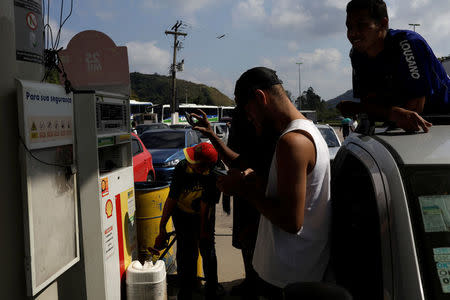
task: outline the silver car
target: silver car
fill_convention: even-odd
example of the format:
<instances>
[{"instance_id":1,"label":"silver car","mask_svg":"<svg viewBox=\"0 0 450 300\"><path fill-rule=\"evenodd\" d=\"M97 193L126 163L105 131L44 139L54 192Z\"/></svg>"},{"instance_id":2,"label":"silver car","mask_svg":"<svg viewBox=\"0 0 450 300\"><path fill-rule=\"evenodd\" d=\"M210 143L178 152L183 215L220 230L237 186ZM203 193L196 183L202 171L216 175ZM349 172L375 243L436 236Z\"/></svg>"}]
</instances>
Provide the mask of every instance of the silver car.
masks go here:
<instances>
[{"instance_id":1,"label":"silver car","mask_svg":"<svg viewBox=\"0 0 450 300\"><path fill-rule=\"evenodd\" d=\"M330 158L331 161L333 161L337 153L341 146L341 143L336 133L333 128L329 125L316 124L316 126L319 130L322 135L328 146Z\"/></svg>"},{"instance_id":2,"label":"silver car","mask_svg":"<svg viewBox=\"0 0 450 300\"><path fill-rule=\"evenodd\" d=\"M428 133L406 133L402 130L383 131L372 136L353 134L346 139L335 158L332 170L332 201L333 213L331 265L335 275L336 283L351 293L354 299L394 299L403 300L450 299L450 125L439 125L433 121L433 125ZM441 123L450 124L450 119Z\"/></svg>"},{"instance_id":3,"label":"silver car","mask_svg":"<svg viewBox=\"0 0 450 300\"><path fill-rule=\"evenodd\" d=\"M228 133L223 131L222 127L222 123L218 122L214 122L210 123L211 127L216 135L221 139L223 140L225 144L227 143L228 139ZM201 133L199 133L201 141L202 142L210 142L209 138L205 136Z\"/></svg>"},{"instance_id":4,"label":"silver car","mask_svg":"<svg viewBox=\"0 0 450 300\"><path fill-rule=\"evenodd\" d=\"M229 128L226 122L214 122L210 124L212 125L214 129L216 134L223 140L225 144L227 144L229 133Z\"/></svg>"}]
</instances>

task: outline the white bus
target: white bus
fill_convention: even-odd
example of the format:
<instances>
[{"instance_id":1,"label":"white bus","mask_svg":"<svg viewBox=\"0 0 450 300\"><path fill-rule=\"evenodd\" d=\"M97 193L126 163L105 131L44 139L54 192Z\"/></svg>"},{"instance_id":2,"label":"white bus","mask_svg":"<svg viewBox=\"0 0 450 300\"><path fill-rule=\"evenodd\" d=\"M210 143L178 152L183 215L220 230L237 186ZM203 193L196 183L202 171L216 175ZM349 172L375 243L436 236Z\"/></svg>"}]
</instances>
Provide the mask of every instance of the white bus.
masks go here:
<instances>
[{"instance_id":1,"label":"white bus","mask_svg":"<svg viewBox=\"0 0 450 300\"><path fill-rule=\"evenodd\" d=\"M221 106L219 109L219 120L227 119L227 121L231 119L233 114L234 106Z\"/></svg>"},{"instance_id":2,"label":"white bus","mask_svg":"<svg viewBox=\"0 0 450 300\"><path fill-rule=\"evenodd\" d=\"M141 124L158 122L157 116L153 113L154 106L152 102L143 102L130 99L130 120L135 122L137 124L135 125Z\"/></svg>"},{"instance_id":3,"label":"white bus","mask_svg":"<svg viewBox=\"0 0 450 300\"><path fill-rule=\"evenodd\" d=\"M187 123L185 116L186 112L191 113L196 113L198 109L202 110L207 114L209 122L215 122L219 121L221 117L231 115L231 110L226 107L210 105L183 104L179 104L179 116L178 123ZM171 123L171 114L170 105L166 104L162 105L153 107L153 112L157 114L159 121L165 123ZM234 106L229 108L234 109Z\"/></svg>"},{"instance_id":4,"label":"white bus","mask_svg":"<svg viewBox=\"0 0 450 300\"><path fill-rule=\"evenodd\" d=\"M143 102L130 99L130 113L132 118L134 114L136 114L151 113L153 109L153 107L152 109L153 103L151 102Z\"/></svg>"}]
</instances>

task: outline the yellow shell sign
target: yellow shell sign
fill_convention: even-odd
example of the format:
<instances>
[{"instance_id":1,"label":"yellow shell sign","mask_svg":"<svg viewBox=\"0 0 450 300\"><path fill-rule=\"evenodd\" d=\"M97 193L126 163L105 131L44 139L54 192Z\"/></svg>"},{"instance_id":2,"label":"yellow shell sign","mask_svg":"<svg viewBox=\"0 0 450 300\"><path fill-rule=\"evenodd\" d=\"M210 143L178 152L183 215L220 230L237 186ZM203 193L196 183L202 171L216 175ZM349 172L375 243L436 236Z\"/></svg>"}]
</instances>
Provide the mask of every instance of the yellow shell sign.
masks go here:
<instances>
[{"instance_id":1,"label":"yellow shell sign","mask_svg":"<svg viewBox=\"0 0 450 300\"><path fill-rule=\"evenodd\" d=\"M111 200L108 200L106 203L105 208L105 212L107 216L107 218L110 218L112 216L113 210L113 204Z\"/></svg>"}]
</instances>

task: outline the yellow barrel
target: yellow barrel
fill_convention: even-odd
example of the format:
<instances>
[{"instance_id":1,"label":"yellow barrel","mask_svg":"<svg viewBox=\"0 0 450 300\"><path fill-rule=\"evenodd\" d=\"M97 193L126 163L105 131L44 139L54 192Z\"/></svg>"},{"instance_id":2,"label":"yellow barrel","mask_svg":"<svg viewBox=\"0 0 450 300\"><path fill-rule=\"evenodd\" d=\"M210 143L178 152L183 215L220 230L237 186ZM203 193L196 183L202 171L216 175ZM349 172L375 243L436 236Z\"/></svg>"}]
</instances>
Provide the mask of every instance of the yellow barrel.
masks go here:
<instances>
[{"instance_id":1,"label":"yellow barrel","mask_svg":"<svg viewBox=\"0 0 450 300\"><path fill-rule=\"evenodd\" d=\"M169 184L166 182L136 182L135 187L136 213L137 235L139 254L139 260L147 260L151 258L155 261L159 257L152 257L148 251L148 247L153 247L155 240L159 233L159 226L165 202L169 193ZM163 259L166 265L166 268L169 274L175 270L175 262L174 251L173 246L168 252ZM174 229L171 217L166 226L166 231L171 233Z\"/></svg>"},{"instance_id":2,"label":"yellow barrel","mask_svg":"<svg viewBox=\"0 0 450 300\"><path fill-rule=\"evenodd\" d=\"M159 226L165 202L168 196L170 188L168 182L136 182L135 187L136 213L137 235L139 254L139 260L146 260L151 259L155 262L158 258L150 254L147 249L154 246L155 240L159 233ZM163 259L166 265L167 272L172 274L175 270L175 260L173 246L168 252ZM197 263L197 277L204 277L202 265L202 258L199 252ZM166 231L171 232L175 230L172 222L172 218L170 218L166 226Z\"/></svg>"}]
</instances>

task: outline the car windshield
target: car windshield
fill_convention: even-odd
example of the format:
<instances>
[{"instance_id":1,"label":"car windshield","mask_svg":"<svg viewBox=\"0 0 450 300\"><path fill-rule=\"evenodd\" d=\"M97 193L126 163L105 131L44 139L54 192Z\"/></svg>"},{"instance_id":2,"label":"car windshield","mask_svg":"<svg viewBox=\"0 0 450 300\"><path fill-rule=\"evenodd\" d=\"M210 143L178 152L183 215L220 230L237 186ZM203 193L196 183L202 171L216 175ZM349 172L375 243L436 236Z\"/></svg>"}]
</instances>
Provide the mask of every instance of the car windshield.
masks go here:
<instances>
[{"instance_id":1,"label":"car windshield","mask_svg":"<svg viewBox=\"0 0 450 300\"><path fill-rule=\"evenodd\" d=\"M339 147L339 142L332 128L318 128L320 132L325 140L329 148L330 147Z\"/></svg>"},{"instance_id":2,"label":"car windshield","mask_svg":"<svg viewBox=\"0 0 450 300\"><path fill-rule=\"evenodd\" d=\"M450 299L450 175L450 167L434 167L410 166L403 169L404 177L407 181L406 187L407 187L408 200L416 245L418 254L424 289L427 293L427 299Z\"/></svg>"},{"instance_id":3,"label":"car windshield","mask_svg":"<svg viewBox=\"0 0 450 300\"><path fill-rule=\"evenodd\" d=\"M136 128L137 133L140 134L141 134L146 131L152 129L164 129L168 128L168 125L160 123L156 123L152 124L138 125Z\"/></svg>"},{"instance_id":4,"label":"car windshield","mask_svg":"<svg viewBox=\"0 0 450 300\"><path fill-rule=\"evenodd\" d=\"M179 124L173 124L175 125L170 125L170 128L175 129L184 129L193 127L191 125Z\"/></svg>"},{"instance_id":5,"label":"car windshield","mask_svg":"<svg viewBox=\"0 0 450 300\"><path fill-rule=\"evenodd\" d=\"M172 130L174 131L163 131L159 132L157 131L144 133L141 137L141 139L146 148L151 149L164 149L181 148L185 148L185 131L178 131Z\"/></svg>"}]
</instances>

